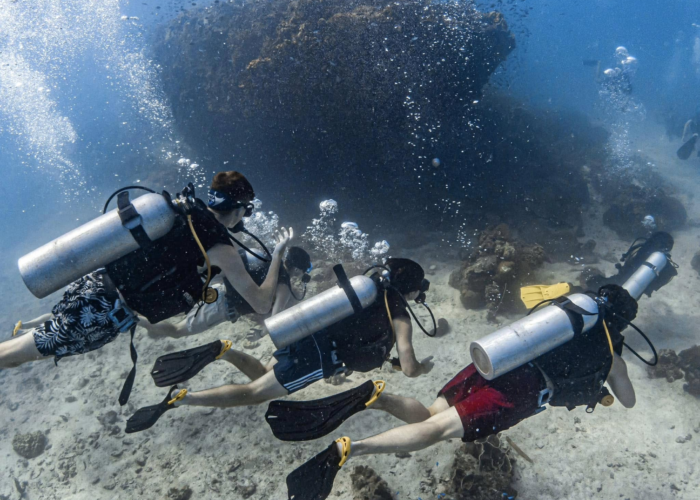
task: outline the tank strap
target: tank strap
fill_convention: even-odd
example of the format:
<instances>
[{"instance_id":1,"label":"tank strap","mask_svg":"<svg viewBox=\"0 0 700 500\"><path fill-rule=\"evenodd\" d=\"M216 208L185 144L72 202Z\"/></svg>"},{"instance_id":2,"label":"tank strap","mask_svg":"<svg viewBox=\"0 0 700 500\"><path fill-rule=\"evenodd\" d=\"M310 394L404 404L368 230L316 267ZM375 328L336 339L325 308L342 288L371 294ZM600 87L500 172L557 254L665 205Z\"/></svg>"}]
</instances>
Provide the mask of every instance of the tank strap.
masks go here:
<instances>
[{"instance_id":1,"label":"tank strap","mask_svg":"<svg viewBox=\"0 0 700 500\"><path fill-rule=\"evenodd\" d=\"M145 231L142 225L142 218L130 201L128 191L124 191L118 194L118 214L123 226L127 228L131 233L138 245L143 248L151 244L152 241Z\"/></svg>"},{"instance_id":2,"label":"tank strap","mask_svg":"<svg viewBox=\"0 0 700 500\"><path fill-rule=\"evenodd\" d=\"M582 333L584 324L583 316L593 316L598 314L594 313L585 310L574 303L567 297L563 296L556 299L552 300L551 304L560 308L567 314L572 325L575 335L578 335Z\"/></svg>"},{"instance_id":3,"label":"tank strap","mask_svg":"<svg viewBox=\"0 0 700 500\"><path fill-rule=\"evenodd\" d=\"M346 274L342 264L338 264L333 267L333 270L338 280L338 285L343 289L351 304L355 313L359 313L363 310L362 305Z\"/></svg>"},{"instance_id":4,"label":"tank strap","mask_svg":"<svg viewBox=\"0 0 700 500\"><path fill-rule=\"evenodd\" d=\"M135 379L136 372L137 354L134 344L134 336L136 328L136 323L130 328L130 354L133 365L123 385L119 398L120 405L123 406L128 402L133 386Z\"/></svg>"}]
</instances>

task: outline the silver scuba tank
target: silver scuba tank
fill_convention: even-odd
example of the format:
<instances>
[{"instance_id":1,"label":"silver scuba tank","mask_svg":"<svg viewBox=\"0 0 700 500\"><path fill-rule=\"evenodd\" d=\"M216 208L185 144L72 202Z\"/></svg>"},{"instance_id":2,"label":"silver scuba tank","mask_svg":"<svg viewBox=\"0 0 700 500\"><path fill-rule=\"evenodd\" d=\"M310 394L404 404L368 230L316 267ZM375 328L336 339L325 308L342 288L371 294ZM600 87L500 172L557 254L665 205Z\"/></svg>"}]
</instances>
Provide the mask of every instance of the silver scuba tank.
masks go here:
<instances>
[{"instance_id":1,"label":"silver scuba tank","mask_svg":"<svg viewBox=\"0 0 700 500\"><path fill-rule=\"evenodd\" d=\"M475 366L481 375L488 380L492 380L542 355L572 339L575 333L574 329L567 313L559 307L549 305L470 344L470 354ZM583 316L583 333L595 325L598 317L598 307L594 299L584 294L577 293L568 297L572 302L586 311L595 314Z\"/></svg>"},{"instance_id":2,"label":"silver scuba tank","mask_svg":"<svg viewBox=\"0 0 700 500\"><path fill-rule=\"evenodd\" d=\"M346 293L341 287L336 285L332 288L304 301L269 318L264 321L266 327L275 346L280 350L285 347L344 319L354 314L354 309ZM378 292L377 287L372 279L363 275L352 277L349 281L364 309L376 300Z\"/></svg>"},{"instance_id":3,"label":"silver scuba tank","mask_svg":"<svg viewBox=\"0 0 700 500\"><path fill-rule=\"evenodd\" d=\"M575 333L567 313L558 306L549 305L472 343L470 347L470 354L477 371L488 380L492 380L520 366L533 360L572 339ZM658 275L668 261L666 255L660 252L654 252L646 261L622 286L637 300L648 286ZM583 327L582 332L586 332L596 324L599 310L596 301L587 295L578 293L567 296L573 303L593 315L583 315Z\"/></svg>"},{"instance_id":4,"label":"silver scuba tank","mask_svg":"<svg viewBox=\"0 0 700 500\"><path fill-rule=\"evenodd\" d=\"M77 279L126 255L140 247L127 226L123 225L116 208L42 246L19 259L18 267L25 284L36 297L43 298L69 284ZM155 240L164 236L172 229L176 218L176 213L167 199L163 195L150 193L134 199L131 203L139 214L138 220L150 239Z\"/></svg>"},{"instance_id":5,"label":"silver scuba tank","mask_svg":"<svg viewBox=\"0 0 700 500\"><path fill-rule=\"evenodd\" d=\"M658 276L668 263L668 258L663 252L655 252L648 257L644 265L640 266L626 282L622 285L635 300L639 300L645 290L651 283Z\"/></svg>"}]
</instances>

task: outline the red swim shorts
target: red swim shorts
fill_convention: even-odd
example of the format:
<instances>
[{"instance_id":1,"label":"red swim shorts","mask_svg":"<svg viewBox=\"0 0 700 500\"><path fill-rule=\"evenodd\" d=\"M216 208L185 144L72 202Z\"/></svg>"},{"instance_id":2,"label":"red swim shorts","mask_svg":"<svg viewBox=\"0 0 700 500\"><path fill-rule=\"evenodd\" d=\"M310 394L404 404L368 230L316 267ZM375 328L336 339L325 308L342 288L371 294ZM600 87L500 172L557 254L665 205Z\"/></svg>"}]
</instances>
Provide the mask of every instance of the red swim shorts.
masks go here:
<instances>
[{"instance_id":1,"label":"red swim shorts","mask_svg":"<svg viewBox=\"0 0 700 500\"><path fill-rule=\"evenodd\" d=\"M461 419L464 429L463 441L467 442L506 430L534 414L538 408L538 398L540 391L546 387L545 379L537 368L527 364L499 377L492 381L488 381L479 374L472 363L470 364L448 383L438 394L445 397L449 405L455 407Z\"/></svg>"}]
</instances>

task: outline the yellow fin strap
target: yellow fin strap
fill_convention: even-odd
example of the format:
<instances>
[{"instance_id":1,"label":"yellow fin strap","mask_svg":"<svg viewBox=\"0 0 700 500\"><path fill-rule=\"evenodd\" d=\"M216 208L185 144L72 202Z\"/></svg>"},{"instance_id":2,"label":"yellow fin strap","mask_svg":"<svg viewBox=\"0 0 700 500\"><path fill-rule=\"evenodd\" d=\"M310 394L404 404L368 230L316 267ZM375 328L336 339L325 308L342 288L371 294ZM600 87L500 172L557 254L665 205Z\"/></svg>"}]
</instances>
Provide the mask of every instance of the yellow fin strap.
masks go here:
<instances>
[{"instance_id":1,"label":"yellow fin strap","mask_svg":"<svg viewBox=\"0 0 700 500\"><path fill-rule=\"evenodd\" d=\"M338 467L342 467L345 464L349 457L351 450L351 441L349 437L341 437L334 442L342 444L341 460Z\"/></svg>"},{"instance_id":2,"label":"yellow fin strap","mask_svg":"<svg viewBox=\"0 0 700 500\"><path fill-rule=\"evenodd\" d=\"M372 397L366 404L366 408L370 407L379 397L384 390L386 386L385 382L381 380L377 381L374 381L375 389L375 391Z\"/></svg>"},{"instance_id":3,"label":"yellow fin strap","mask_svg":"<svg viewBox=\"0 0 700 500\"><path fill-rule=\"evenodd\" d=\"M188 391L186 390L188 389L183 389L179 391L179 393L166 404L171 405L182 400L186 395Z\"/></svg>"},{"instance_id":4,"label":"yellow fin strap","mask_svg":"<svg viewBox=\"0 0 700 500\"><path fill-rule=\"evenodd\" d=\"M22 327L22 322L21 320L17 322L13 330L13 332L12 336L15 337Z\"/></svg>"},{"instance_id":5,"label":"yellow fin strap","mask_svg":"<svg viewBox=\"0 0 700 500\"><path fill-rule=\"evenodd\" d=\"M215 359L217 360L221 358L227 351L231 349L232 345L232 341L228 340L221 340L222 346L221 352L220 353Z\"/></svg>"}]
</instances>

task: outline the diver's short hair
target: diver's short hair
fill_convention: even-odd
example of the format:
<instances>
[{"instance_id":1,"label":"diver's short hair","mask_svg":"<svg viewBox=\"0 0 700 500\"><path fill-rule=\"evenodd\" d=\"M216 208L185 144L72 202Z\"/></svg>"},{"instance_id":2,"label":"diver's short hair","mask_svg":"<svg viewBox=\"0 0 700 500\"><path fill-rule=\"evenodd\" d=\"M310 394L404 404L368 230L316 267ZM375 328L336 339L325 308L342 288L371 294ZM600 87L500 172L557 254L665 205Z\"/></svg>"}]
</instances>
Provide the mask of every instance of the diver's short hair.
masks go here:
<instances>
[{"instance_id":1,"label":"diver's short hair","mask_svg":"<svg viewBox=\"0 0 700 500\"><path fill-rule=\"evenodd\" d=\"M212 181L211 189L219 192L231 198L232 201L243 203L249 203L253 201L255 197L255 193L253 187L244 175L236 171L217 172Z\"/></svg>"},{"instance_id":2,"label":"diver's short hair","mask_svg":"<svg viewBox=\"0 0 700 500\"><path fill-rule=\"evenodd\" d=\"M425 275L423 268L416 262L412 260L403 258L388 258L385 265L390 269L391 275L391 285L397 289L401 294L405 295L421 289L421 285Z\"/></svg>"},{"instance_id":3,"label":"diver's short hair","mask_svg":"<svg viewBox=\"0 0 700 500\"><path fill-rule=\"evenodd\" d=\"M288 250L285 260L285 265L288 269L295 268L299 269L306 272L311 268L311 260L309 255L303 248L296 246L291 246Z\"/></svg>"}]
</instances>

